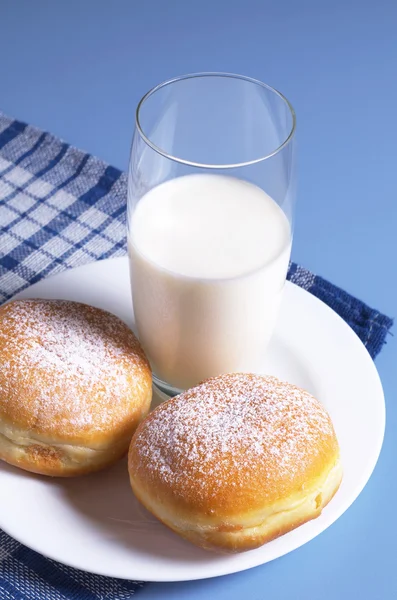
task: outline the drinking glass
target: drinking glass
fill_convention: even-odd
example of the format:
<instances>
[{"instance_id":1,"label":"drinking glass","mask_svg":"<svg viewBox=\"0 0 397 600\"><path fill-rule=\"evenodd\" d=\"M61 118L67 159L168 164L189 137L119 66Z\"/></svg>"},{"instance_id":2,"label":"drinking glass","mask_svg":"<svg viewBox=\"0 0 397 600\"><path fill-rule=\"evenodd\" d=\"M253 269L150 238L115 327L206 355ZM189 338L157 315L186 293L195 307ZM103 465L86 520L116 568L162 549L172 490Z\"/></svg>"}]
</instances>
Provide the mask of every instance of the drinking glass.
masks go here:
<instances>
[{"instance_id":1,"label":"drinking glass","mask_svg":"<svg viewBox=\"0 0 397 600\"><path fill-rule=\"evenodd\" d=\"M261 364L276 322L291 251L295 194L295 115L292 106L282 94L266 84L248 77L225 73L198 73L169 80L150 90L138 104L129 167L127 225L133 304L138 335L152 366L155 384L167 394L173 395L209 377L229 372L260 372Z\"/></svg>"}]
</instances>

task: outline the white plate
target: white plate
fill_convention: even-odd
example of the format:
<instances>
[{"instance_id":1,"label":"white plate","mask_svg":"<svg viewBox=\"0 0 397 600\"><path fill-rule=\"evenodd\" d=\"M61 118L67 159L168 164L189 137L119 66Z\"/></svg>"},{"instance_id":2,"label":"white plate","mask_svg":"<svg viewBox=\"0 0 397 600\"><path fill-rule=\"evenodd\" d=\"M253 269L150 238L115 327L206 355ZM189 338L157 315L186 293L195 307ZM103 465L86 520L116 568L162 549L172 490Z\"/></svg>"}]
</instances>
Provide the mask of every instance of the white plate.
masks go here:
<instances>
[{"instance_id":1,"label":"white plate","mask_svg":"<svg viewBox=\"0 0 397 600\"><path fill-rule=\"evenodd\" d=\"M90 572L122 578L152 581L177 581L212 577L248 569L284 555L312 539L333 523L354 501L370 477L381 449L385 423L385 412L382 388L375 366L360 340L338 315L317 299L293 284L287 283L279 323L269 351L269 359L263 370L306 388L321 400L331 414L340 443L344 468L344 479L339 491L320 517L256 550L233 556L217 555L203 551L184 541L157 522L139 506L130 490L125 461L104 472L85 477L66 480L46 478L29 474L0 463L0 527L21 542L39 552L58 561ZM69 271L40 282L21 293L19 297L60 298L78 300L108 309L132 325L131 302L127 258L122 258L96 263Z\"/></svg>"}]
</instances>

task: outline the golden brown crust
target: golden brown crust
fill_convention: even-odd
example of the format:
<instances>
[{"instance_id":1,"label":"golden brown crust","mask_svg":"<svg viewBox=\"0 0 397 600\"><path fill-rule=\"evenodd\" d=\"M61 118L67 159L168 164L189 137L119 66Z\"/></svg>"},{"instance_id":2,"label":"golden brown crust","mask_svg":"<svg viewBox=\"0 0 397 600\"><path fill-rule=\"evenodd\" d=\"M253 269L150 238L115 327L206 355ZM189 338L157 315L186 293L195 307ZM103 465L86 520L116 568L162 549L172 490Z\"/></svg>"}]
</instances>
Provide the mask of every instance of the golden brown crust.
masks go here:
<instances>
[{"instance_id":1,"label":"golden brown crust","mask_svg":"<svg viewBox=\"0 0 397 600\"><path fill-rule=\"evenodd\" d=\"M318 503L311 493L305 503L295 510L286 511L278 515L276 511L273 515L260 522L254 527L247 527L243 524L236 526L230 526L216 525L212 527L194 529L182 526L169 519L160 518L161 507L157 506L157 510L153 510L151 502L146 502L137 494L138 498L146 508L169 528L187 540L207 550L223 553L237 553L255 549L283 535L320 516L322 510L332 499L338 490L341 482L342 472L339 462L335 468L329 483L329 494L315 494L320 495L322 502Z\"/></svg>"},{"instance_id":2,"label":"golden brown crust","mask_svg":"<svg viewBox=\"0 0 397 600\"><path fill-rule=\"evenodd\" d=\"M126 451L130 439L136 427L149 410L151 399L151 374L149 364L137 339L128 327L114 315L93 307L75 302L40 300L13 301L0 308L0 432L0 458L28 470L53 475L72 475L95 470L115 461Z\"/></svg>"},{"instance_id":3,"label":"golden brown crust","mask_svg":"<svg viewBox=\"0 0 397 600\"><path fill-rule=\"evenodd\" d=\"M82 447L77 448L73 446L53 446L38 444L33 440L22 445L17 444L0 434L0 458L9 464L34 473L55 477L71 477L86 474L100 470L111 465L127 453L128 444L130 438L121 440L118 444L102 451L97 451Z\"/></svg>"},{"instance_id":4,"label":"golden brown crust","mask_svg":"<svg viewBox=\"0 0 397 600\"><path fill-rule=\"evenodd\" d=\"M317 516L339 486L341 475L338 444L331 421L323 406L308 393L296 387L273 378L244 374L232 374L211 379L160 406L140 425L132 440L129 453L129 469L132 488L140 501L164 523L191 541L207 548L233 552L253 548Z\"/></svg>"}]
</instances>

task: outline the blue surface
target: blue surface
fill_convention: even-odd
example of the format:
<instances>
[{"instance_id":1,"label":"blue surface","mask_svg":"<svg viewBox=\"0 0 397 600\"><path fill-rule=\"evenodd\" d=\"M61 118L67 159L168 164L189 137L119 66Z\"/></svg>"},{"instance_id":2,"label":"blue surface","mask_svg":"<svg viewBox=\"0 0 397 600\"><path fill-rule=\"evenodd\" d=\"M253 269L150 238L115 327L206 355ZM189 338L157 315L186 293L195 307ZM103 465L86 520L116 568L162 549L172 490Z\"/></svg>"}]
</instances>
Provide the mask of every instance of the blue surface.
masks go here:
<instances>
[{"instance_id":1,"label":"blue surface","mask_svg":"<svg viewBox=\"0 0 397 600\"><path fill-rule=\"evenodd\" d=\"M293 254L293 259L329 279L386 313L397 316L397 283L396 272L397 244L397 205L395 187L397 158L395 109L397 105L397 40L396 36L397 2L386 0L378 4L364 0L304 1L205 0L131 1L69 0L65 2L0 0L0 105L4 112L48 130L122 168L126 168L137 100L149 87L173 75L200 70L221 70L239 72L264 80L284 92L296 108L298 119L299 151L299 199ZM387 399L387 433L378 466L361 496L337 523L306 546L272 563L240 574L199 582L149 585L139 594L144 598L168 600L214 598L232 600L239 598L279 600L332 599L390 600L397 597L396 539L397 527L394 504L397 493L395 462L397 455L397 344L392 337L377 360Z\"/></svg>"}]
</instances>

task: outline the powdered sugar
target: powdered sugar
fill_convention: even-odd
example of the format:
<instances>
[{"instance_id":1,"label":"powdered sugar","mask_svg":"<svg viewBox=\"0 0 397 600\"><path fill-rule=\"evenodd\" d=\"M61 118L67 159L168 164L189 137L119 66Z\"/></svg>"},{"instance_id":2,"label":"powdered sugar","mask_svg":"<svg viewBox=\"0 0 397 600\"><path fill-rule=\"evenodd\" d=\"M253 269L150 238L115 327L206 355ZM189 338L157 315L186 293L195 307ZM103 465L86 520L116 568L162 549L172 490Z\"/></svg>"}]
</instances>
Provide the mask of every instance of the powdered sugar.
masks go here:
<instances>
[{"instance_id":1,"label":"powdered sugar","mask_svg":"<svg viewBox=\"0 0 397 600\"><path fill-rule=\"evenodd\" d=\"M0 375L0 393L5 412L7 402L11 402L13 407L23 411L28 403L32 423L55 421L66 428L66 423L84 430L89 426L96 430L113 424L117 412L119 418L123 418L123 409L130 410L134 387L139 385L139 375L142 368L148 366L138 342L126 325L115 316L90 306L64 301L27 300L14 302L2 308L0 315L0 351L2 359Z\"/></svg>"},{"instance_id":2,"label":"powdered sugar","mask_svg":"<svg viewBox=\"0 0 397 600\"><path fill-rule=\"evenodd\" d=\"M331 420L322 405L307 392L273 377L266 377L244 374L231 374L209 380L159 407L148 419L134 439L139 466L150 472L151 477L186 497L191 487L205 498L217 496L225 490L225 486L241 487L260 478L269 478L269 490L272 486L272 480L293 480L296 470L302 471L311 462L327 440L335 440Z\"/></svg>"}]
</instances>

